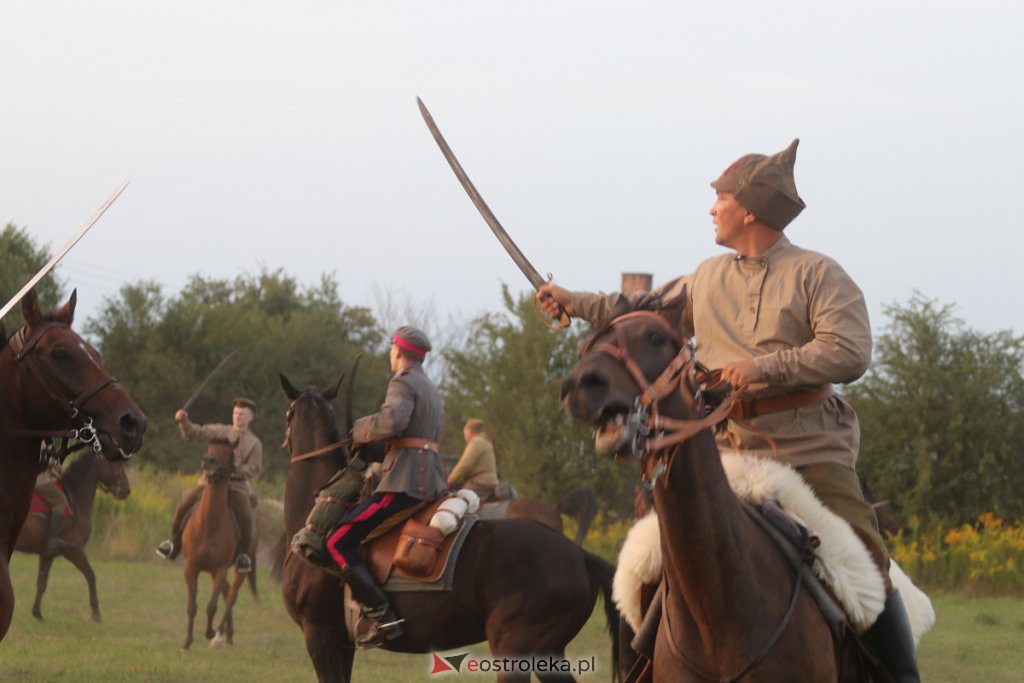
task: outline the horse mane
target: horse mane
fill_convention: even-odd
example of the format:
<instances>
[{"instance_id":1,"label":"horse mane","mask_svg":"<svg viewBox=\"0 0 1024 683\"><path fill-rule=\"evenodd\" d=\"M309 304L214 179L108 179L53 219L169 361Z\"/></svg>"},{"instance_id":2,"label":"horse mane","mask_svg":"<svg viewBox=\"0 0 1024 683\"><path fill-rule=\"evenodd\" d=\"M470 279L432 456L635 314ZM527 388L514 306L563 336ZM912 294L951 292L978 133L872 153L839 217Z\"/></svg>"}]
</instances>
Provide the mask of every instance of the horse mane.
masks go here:
<instances>
[{"instance_id":1,"label":"horse mane","mask_svg":"<svg viewBox=\"0 0 1024 683\"><path fill-rule=\"evenodd\" d=\"M0 350L6 347L8 341L8 337L6 333L4 325L0 321Z\"/></svg>"},{"instance_id":2,"label":"horse mane","mask_svg":"<svg viewBox=\"0 0 1024 683\"><path fill-rule=\"evenodd\" d=\"M585 348L595 339L606 331L614 320L624 315L637 311L651 311L670 319L675 327L678 319L682 316L686 300L686 289L684 286L679 294L669 297L660 292L651 291L632 296L618 294L611 296L608 313L595 321L591 326L591 332L582 339L581 348Z\"/></svg>"}]
</instances>

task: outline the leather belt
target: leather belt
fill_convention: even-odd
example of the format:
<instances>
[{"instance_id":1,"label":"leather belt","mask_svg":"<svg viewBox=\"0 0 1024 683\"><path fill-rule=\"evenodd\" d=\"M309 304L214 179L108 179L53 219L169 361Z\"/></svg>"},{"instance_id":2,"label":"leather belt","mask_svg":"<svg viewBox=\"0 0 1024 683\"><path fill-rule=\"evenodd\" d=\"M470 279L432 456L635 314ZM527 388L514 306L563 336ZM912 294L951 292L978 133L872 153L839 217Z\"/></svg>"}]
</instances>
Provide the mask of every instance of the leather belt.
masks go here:
<instances>
[{"instance_id":1,"label":"leather belt","mask_svg":"<svg viewBox=\"0 0 1024 683\"><path fill-rule=\"evenodd\" d=\"M729 414L730 419L751 419L761 415L775 413L817 403L835 394L832 385L828 385L814 392L797 391L773 397L744 400L737 400Z\"/></svg>"},{"instance_id":2,"label":"leather belt","mask_svg":"<svg viewBox=\"0 0 1024 683\"><path fill-rule=\"evenodd\" d=\"M427 450L437 454L439 450L439 443L423 438L402 438L393 440L388 443L387 451L389 452L393 450L407 448Z\"/></svg>"}]
</instances>

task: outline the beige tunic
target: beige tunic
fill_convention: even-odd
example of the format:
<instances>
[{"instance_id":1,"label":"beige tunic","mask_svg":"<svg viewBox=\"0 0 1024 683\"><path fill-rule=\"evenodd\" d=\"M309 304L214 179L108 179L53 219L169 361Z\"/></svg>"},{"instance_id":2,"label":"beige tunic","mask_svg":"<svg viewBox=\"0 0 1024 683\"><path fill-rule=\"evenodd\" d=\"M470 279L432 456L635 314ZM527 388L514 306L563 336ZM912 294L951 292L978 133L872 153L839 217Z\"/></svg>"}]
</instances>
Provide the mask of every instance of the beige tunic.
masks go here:
<instances>
[{"instance_id":1,"label":"beige tunic","mask_svg":"<svg viewBox=\"0 0 1024 683\"><path fill-rule=\"evenodd\" d=\"M495 450L490 440L486 435L478 434L469 441L460 459L448 477L449 488L465 487L475 490L493 489L498 483Z\"/></svg>"},{"instance_id":2,"label":"beige tunic","mask_svg":"<svg viewBox=\"0 0 1024 683\"><path fill-rule=\"evenodd\" d=\"M232 425L219 424L197 425L186 418L183 422L179 423L179 428L183 438L187 441L196 442L208 442L213 439L225 439L238 444L234 450L234 463L235 471L231 476L232 483L248 488L248 480L257 475L261 471L262 457L262 445L260 441L250 430L240 431ZM206 476L204 472L200 480L200 484L205 484Z\"/></svg>"},{"instance_id":3,"label":"beige tunic","mask_svg":"<svg viewBox=\"0 0 1024 683\"><path fill-rule=\"evenodd\" d=\"M773 396L801 389L818 389L829 383L849 383L860 377L869 366L872 344L869 320L863 294L844 270L831 258L795 246L784 236L759 257L745 258L731 253L703 261L693 273L670 282L657 289L666 297L685 296L684 334L696 336L699 361L713 369L753 357L766 381L750 386L749 395L757 397ZM853 408L837 395L815 404L745 420L730 420L727 428L744 452L770 457L771 448L751 427L766 433L776 442L779 459L796 466L829 461L854 466L859 448L859 424ZM633 299L640 295L577 293L573 294L571 306L580 317L592 321L603 317L621 296ZM730 447L726 435L719 436L719 447Z\"/></svg>"}]
</instances>

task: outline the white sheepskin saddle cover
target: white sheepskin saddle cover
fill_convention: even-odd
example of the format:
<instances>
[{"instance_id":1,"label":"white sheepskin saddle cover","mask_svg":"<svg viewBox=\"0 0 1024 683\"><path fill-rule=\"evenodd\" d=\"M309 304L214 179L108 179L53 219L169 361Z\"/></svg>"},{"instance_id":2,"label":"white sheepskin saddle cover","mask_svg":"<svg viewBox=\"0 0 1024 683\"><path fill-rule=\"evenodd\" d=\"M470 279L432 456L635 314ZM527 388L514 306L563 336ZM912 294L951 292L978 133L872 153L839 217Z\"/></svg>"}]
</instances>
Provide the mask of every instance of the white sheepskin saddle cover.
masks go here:
<instances>
[{"instance_id":1,"label":"white sheepskin saddle cover","mask_svg":"<svg viewBox=\"0 0 1024 683\"><path fill-rule=\"evenodd\" d=\"M812 570L830 588L856 630L861 633L872 624L884 608L885 597L884 584L866 547L847 522L825 508L796 471L777 461L723 452L722 462L732 488L739 498L755 505L774 500L821 539L821 545L816 549ZM640 591L642 584L659 582L663 568L657 515L652 513L636 523L628 533L619 556L613 587L613 597L621 613L635 631L642 621ZM899 590L909 615L915 643L934 625L935 614L929 598L892 562L889 576L895 589Z\"/></svg>"}]
</instances>

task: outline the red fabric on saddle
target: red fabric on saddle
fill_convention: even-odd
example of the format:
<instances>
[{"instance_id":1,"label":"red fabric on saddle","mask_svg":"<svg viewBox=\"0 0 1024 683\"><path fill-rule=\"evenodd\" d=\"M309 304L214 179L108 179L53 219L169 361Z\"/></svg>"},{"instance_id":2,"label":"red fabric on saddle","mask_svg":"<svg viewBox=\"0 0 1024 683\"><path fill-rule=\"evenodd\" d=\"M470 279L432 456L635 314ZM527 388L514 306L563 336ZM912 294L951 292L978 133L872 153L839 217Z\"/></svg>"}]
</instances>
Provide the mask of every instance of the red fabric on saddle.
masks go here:
<instances>
[{"instance_id":1,"label":"red fabric on saddle","mask_svg":"<svg viewBox=\"0 0 1024 683\"><path fill-rule=\"evenodd\" d=\"M52 508L49 503L38 493L34 491L31 500L29 514L40 514L44 516L50 516ZM66 503L63 510L63 516L67 517L71 515L71 509ZM57 481L57 486L66 497L66 492L62 483Z\"/></svg>"}]
</instances>

